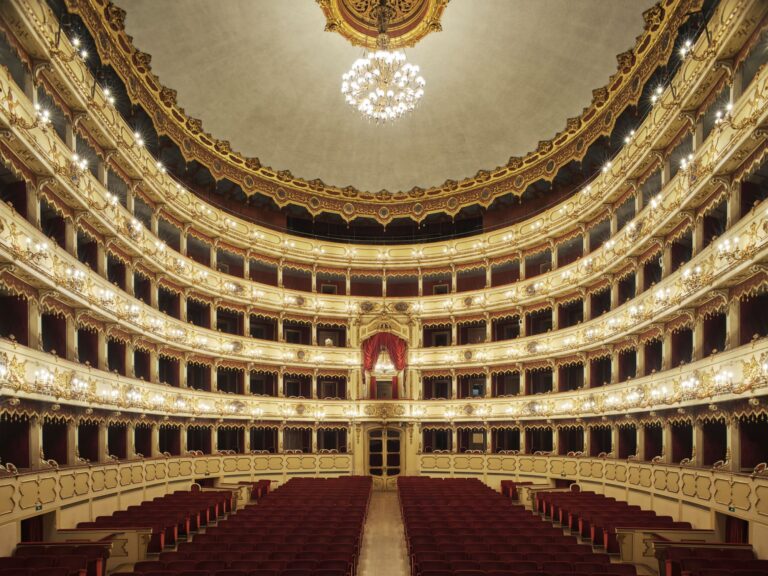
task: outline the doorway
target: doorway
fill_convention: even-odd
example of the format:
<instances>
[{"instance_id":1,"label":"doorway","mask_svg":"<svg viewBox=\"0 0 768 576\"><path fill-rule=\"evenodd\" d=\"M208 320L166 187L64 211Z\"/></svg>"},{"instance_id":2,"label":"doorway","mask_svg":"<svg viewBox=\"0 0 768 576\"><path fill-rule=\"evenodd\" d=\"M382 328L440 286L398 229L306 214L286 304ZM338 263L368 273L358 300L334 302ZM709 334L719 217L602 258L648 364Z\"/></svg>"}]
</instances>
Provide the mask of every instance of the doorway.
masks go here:
<instances>
[{"instance_id":1,"label":"doorway","mask_svg":"<svg viewBox=\"0 0 768 576\"><path fill-rule=\"evenodd\" d=\"M394 428L377 428L369 431L368 440L368 472L373 478L373 488L379 490L396 490L396 478L401 474L401 440L402 434L401 430Z\"/></svg>"}]
</instances>

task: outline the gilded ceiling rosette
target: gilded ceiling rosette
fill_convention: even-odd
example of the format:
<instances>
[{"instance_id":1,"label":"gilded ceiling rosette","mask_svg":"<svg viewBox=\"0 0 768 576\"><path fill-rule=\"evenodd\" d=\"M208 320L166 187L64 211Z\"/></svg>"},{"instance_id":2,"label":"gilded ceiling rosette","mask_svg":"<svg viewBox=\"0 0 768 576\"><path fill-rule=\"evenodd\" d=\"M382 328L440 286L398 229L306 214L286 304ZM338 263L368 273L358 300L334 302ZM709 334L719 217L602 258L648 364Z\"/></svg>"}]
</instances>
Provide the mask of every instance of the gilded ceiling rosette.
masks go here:
<instances>
[{"instance_id":1,"label":"gilded ceiling rosette","mask_svg":"<svg viewBox=\"0 0 768 576\"><path fill-rule=\"evenodd\" d=\"M442 30L440 19L449 0L388 0L387 4L389 20L387 30L390 40L390 47L394 49L413 46L429 33ZM378 16L379 4L378 0L317 0L327 20L325 30L338 33L357 46L374 46L378 33Z\"/></svg>"}]
</instances>

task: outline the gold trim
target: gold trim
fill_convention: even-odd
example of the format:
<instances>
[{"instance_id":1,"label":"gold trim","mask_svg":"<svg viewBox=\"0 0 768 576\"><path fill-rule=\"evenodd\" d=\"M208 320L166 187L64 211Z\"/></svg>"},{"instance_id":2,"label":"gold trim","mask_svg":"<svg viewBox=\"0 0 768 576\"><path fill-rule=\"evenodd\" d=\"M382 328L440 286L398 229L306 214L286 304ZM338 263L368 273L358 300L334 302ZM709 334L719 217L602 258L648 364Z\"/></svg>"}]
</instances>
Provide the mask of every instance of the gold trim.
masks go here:
<instances>
[{"instance_id":1,"label":"gold trim","mask_svg":"<svg viewBox=\"0 0 768 576\"><path fill-rule=\"evenodd\" d=\"M524 157L512 157L506 165L490 170L481 170L473 177L460 181L447 180L444 184L426 189L415 187L408 191L362 191L350 186L343 188L328 185L318 179L308 181L294 176L290 171L262 166L258 158L247 158L231 149L231 144L204 132L201 121L191 117L178 105L176 91L163 86L151 70L151 56L136 49L124 28L125 11L106 0L67 0L68 9L80 15L92 36L98 39L97 48L103 61L109 63L123 80L133 103L140 103L155 122L158 133L169 137L176 142L187 161L195 160L207 166L216 180L226 178L240 185L247 195L259 193L271 198L281 207L291 204L304 206L313 216L323 212L336 213L347 221L360 217L370 217L383 224L404 216L420 222L431 213L457 214L464 206L476 204L488 207L495 198L505 194L521 195L530 183L540 180L552 181L560 167L583 157L592 143L598 138L611 132L616 120L625 108L639 100L642 87L661 61L666 61L673 48L672 36L696 4L696 0L666 0L665 7L657 5L644 12L645 27L634 48L617 56L619 68L605 87L593 91L593 100L579 117L568 119L565 129L550 139L539 142L538 148Z\"/></svg>"}]
</instances>

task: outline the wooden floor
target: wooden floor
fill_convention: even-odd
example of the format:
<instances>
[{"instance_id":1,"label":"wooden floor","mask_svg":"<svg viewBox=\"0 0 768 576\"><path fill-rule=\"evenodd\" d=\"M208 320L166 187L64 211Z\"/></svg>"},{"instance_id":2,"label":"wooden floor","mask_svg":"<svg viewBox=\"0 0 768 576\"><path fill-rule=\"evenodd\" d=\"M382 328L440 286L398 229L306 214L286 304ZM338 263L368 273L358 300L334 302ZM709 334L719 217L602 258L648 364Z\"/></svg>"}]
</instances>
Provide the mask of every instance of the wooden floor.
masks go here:
<instances>
[{"instance_id":1,"label":"wooden floor","mask_svg":"<svg viewBox=\"0 0 768 576\"><path fill-rule=\"evenodd\" d=\"M403 525L396 492L383 492L373 491L366 523L358 570L358 576L409 576L410 572L404 538Z\"/></svg>"}]
</instances>

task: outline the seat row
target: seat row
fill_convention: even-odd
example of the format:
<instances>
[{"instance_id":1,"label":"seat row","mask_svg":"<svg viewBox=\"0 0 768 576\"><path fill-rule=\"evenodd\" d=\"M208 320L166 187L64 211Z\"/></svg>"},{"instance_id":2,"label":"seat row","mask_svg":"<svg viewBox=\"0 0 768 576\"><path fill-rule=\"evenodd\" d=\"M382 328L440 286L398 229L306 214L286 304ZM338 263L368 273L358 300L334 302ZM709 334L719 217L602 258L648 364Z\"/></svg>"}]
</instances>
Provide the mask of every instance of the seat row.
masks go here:
<instances>
[{"instance_id":1,"label":"seat row","mask_svg":"<svg viewBox=\"0 0 768 576\"><path fill-rule=\"evenodd\" d=\"M695 546L685 545L667 545L662 548L662 556L660 560L660 573L665 576L768 576L768 560L757 560L753 548L749 545L714 543L712 544L700 544Z\"/></svg>"},{"instance_id":2,"label":"seat row","mask_svg":"<svg viewBox=\"0 0 768 576\"><path fill-rule=\"evenodd\" d=\"M603 546L607 553L619 553L619 547L616 528L672 529L692 530L690 523L675 521L671 516L661 516L650 510L643 510L639 507L597 493L577 491L554 491L552 492L537 492L535 497L536 508L542 515L580 535L584 539L591 540L593 544Z\"/></svg>"},{"instance_id":3,"label":"seat row","mask_svg":"<svg viewBox=\"0 0 768 576\"><path fill-rule=\"evenodd\" d=\"M151 528L152 532L148 548L148 552L159 553L167 546L175 546L180 536L188 537L194 532L232 511L234 496L231 491L203 491L198 489L191 491L179 491L115 512L111 516L98 516L94 522L80 522L77 527L83 529L110 529Z\"/></svg>"},{"instance_id":4,"label":"seat row","mask_svg":"<svg viewBox=\"0 0 768 576\"><path fill-rule=\"evenodd\" d=\"M611 564L607 555L594 552L591 547L579 544L575 536L565 535L562 530L489 488L477 479L435 479L424 477L398 479L401 511L411 563L411 571L414 576L498 576L505 574L548 574L553 576L583 574L636 576L634 565ZM473 525L483 526L483 530L471 531L460 523L470 518Z\"/></svg>"},{"instance_id":5,"label":"seat row","mask_svg":"<svg viewBox=\"0 0 768 576\"><path fill-rule=\"evenodd\" d=\"M354 576L360 547L361 536L369 502L372 483L369 477L342 477L334 479L310 478L294 478L275 490L266 492L257 503L248 505L208 528L205 533L193 535L191 541L180 543L175 551L162 552L157 560L137 563L133 573L148 576ZM314 519L307 524L306 518Z\"/></svg>"}]
</instances>

